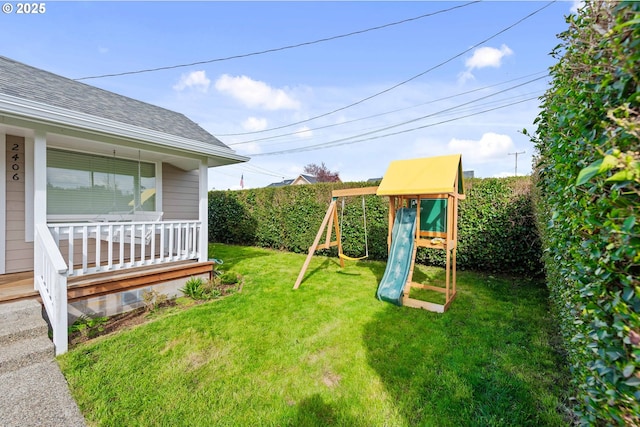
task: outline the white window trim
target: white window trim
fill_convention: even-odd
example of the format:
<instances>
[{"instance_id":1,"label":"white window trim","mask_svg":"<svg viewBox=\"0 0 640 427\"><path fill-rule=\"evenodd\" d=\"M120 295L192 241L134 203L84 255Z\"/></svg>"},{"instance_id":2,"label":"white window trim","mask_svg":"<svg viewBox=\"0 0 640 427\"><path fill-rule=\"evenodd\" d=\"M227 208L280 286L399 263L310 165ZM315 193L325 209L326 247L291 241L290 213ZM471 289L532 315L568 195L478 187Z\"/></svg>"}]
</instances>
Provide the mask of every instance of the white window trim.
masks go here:
<instances>
[{"instance_id":1,"label":"white window trim","mask_svg":"<svg viewBox=\"0 0 640 427\"><path fill-rule=\"evenodd\" d=\"M139 160L143 162L154 165L156 174L155 176L156 182L156 204L155 211L162 211L162 161L144 160ZM85 221L90 221L95 218L95 215L68 215L52 214L54 215L47 214L47 222L51 221L58 222L64 219L65 216L73 218L73 222L78 221L82 222ZM93 152L89 150L81 150L71 149L64 147L49 145L48 144L47 149L54 149L104 157L104 154ZM129 160L138 162L138 158L126 156L116 156L117 159Z\"/></svg>"},{"instance_id":2,"label":"white window trim","mask_svg":"<svg viewBox=\"0 0 640 427\"><path fill-rule=\"evenodd\" d=\"M25 242L34 242L34 231L35 229L34 222L34 146L35 142L33 137L24 137L25 157Z\"/></svg>"}]
</instances>

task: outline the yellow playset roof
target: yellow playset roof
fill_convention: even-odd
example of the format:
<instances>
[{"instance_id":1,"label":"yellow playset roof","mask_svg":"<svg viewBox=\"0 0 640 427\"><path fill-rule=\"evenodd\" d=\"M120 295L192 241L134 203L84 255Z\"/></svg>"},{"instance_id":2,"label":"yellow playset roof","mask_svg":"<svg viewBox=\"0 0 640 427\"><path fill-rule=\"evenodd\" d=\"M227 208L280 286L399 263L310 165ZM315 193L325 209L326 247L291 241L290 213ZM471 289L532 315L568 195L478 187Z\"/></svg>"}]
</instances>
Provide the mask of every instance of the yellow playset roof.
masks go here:
<instances>
[{"instance_id":1,"label":"yellow playset roof","mask_svg":"<svg viewBox=\"0 0 640 427\"><path fill-rule=\"evenodd\" d=\"M380 196L405 195L417 195L447 193L454 193L456 180L458 184L457 194L464 194L462 174L461 154L451 155L395 161L391 162L379 186L376 194Z\"/></svg>"}]
</instances>

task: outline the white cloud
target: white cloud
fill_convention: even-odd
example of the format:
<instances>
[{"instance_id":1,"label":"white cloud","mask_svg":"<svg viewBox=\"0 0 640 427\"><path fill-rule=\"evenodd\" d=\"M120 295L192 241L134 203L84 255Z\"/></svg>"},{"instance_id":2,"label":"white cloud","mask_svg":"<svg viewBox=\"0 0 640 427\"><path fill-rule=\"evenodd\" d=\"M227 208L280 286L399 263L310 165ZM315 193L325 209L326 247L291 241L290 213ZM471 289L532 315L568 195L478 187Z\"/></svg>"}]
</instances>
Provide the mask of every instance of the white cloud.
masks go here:
<instances>
[{"instance_id":1,"label":"white cloud","mask_svg":"<svg viewBox=\"0 0 640 427\"><path fill-rule=\"evenodd\" d=\"M296 131L296 136L300 138L309 138L313 136L313 132L309 127L305 126L302 127Z\"/></svg>"},{"instance_id":2,"label":"white cloud","mask_svg":"<svg viewBox=\"0 0 640 427\"><path fill-rule=\"evenodd\" d=\"M464 158L472 159L473 163L483 163L481 162L497 159L505 159L509 151L514 149L514 145L510 136L490 132L483 134L480 140L466 140L453 138L449 141L448 146L451 151L462 153Z\"/></svg>"},{"instance_id":3,"label":"white cloud","mask_svg":"<svg viewBox=\"0 0 640 427\"><path fill-rule=\"evenodd\" d=\"M187 88L192 88L198 91L205 93L208 91L211 82L209 78L206 77L205 71L195 71L190 73L182 75L178 83L172 87L174 90L181 91Z\"/></svg>"},{"instance_id":4,"label":"white cloud","mask_svg":"<svg viewBox=\"0 0 640 427\"><path fill-rule=\"evenodd\" d=\"M577 14L578 10L584 7L585 5L585 1L583 0L573 0L572 7L570 8L570 12L574 14Z\"/></svg>"},{"instance_id":5,"label":"white cloud","mask_svg":"<svg viewBox=\"0 0 640 427\"><path fill-rule=\"evenodd\" d=\"M109 49L105 47L100 47L99 46L98 51L101 54L105 54L109 52Z\"/></svg>"},{"instance_id":6,"label":"white cloud","mask_svg":"<svg viewBox=\"0 0 640 427\"><path fill-rule=\"evenodd\" d=\"M498 68L502 65L502 61L504 57L512 55L513 52L507 45L503 44L499 49L491 47L482 47L475 49L471 57L466 60L465 64L467 69L458 75L459 81L463 83L474 78L471 70L489 67Z\"/></svg>"},{"instance_id":7,"label":"white cloud","mask_svg":"<svg viewBox=\"0 0 640 427\"><path fill-rule=\"evenodd\" d=\"M248 117L243 123L242 121L242 126L244 130L253 132L254 131L260 131L266 129L268 123L266 118Z\"/></svg>"},{"instance_id":8,"label":"white cloud","mask_svg":"<svg viewBox=\"0 0 640 427\"><path fill-rule=\"evenodd\" d=\"M475 80L475 76L472 74L470 70L467 70L460 73L459 72L458 79L459 83L464 84L466 81L471 80Z\"/></svg>"},{"instance_id":9,"label":"white cloud","mask_svg":"<svg viewBox=\"0 0 640 427\"><path fill-rule=\"evenodd\" d=\"M500 67L503 58L514 53L508 46L503 44L499 49L488 47L481 47L475 50L473 54L465 63L469 71L478 68L492 67L496 68Z\"/></svg>"},{"instance_id":10,"label":"white cloud","mask_svg":"<svg viewBox=\"0 0 640 427\"><path fill-rule=\"evenodd\" d=\"M268 110L296 110L300 108L300 103L289 95L282 89L274 89L264 82L254 80L244 75L235 77L224 74L215 83L215 87L219 92L227 94L243 103L245 106L253 108L260 108Z\"/></svg>"}]
</instances>

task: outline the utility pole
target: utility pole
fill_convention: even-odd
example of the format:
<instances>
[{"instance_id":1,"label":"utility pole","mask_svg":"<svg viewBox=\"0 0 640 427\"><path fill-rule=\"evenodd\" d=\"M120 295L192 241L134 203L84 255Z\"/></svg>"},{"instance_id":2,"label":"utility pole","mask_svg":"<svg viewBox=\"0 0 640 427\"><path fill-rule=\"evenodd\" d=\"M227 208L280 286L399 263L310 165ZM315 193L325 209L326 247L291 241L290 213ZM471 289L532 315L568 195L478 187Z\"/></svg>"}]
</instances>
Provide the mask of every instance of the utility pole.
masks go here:
<instances>
[{"instance_id":1,"label":"utility pole","mask_svg":"<svg viewBox=\"0 0 640 427\"><path fill-rule=\"evenodd\" d=\"M521 151L523 152L518 152L508 153L508 155L515 155L515 176L517 176L517 171L518 159L518 155L523 154L527 151Z\"/></svg>"}]
</instances>

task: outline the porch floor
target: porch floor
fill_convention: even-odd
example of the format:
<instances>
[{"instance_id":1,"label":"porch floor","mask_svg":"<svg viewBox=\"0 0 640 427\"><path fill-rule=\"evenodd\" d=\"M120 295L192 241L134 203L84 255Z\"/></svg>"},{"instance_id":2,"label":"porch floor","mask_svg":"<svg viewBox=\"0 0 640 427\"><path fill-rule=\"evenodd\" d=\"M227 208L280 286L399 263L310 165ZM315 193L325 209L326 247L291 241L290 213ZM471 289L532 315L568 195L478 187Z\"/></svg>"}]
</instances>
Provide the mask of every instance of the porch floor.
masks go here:
<instances>
[{"instance_id":1,"label":"porch floor","mask_svg":"<svg viewBox=\"0 0 640 427\"><path fill-rule=\"evenodd\" d=\"M135 288L147 286L174 279L198 274L209 273L213 271L214 262L180 261L154 266L140 267L68 278L68 298L69 302L86 298L113 293ZM26 299L40 299L39 294L34 289L33 272L22 272L0 275L0 303L16 301Z\"/></svg>"},{"instance_id":2,"label":"porch floor","mask_svg":"<svg viewBox=\"0 0 640 427\"><path fill-rule=\"evenodd\" d=\"M35 298L39 296L37 291L34 290L33 271L28 272L10 273L8 274L0 275L0 302L17 301L17 300Z\"/></svg>"}]
</instances>

